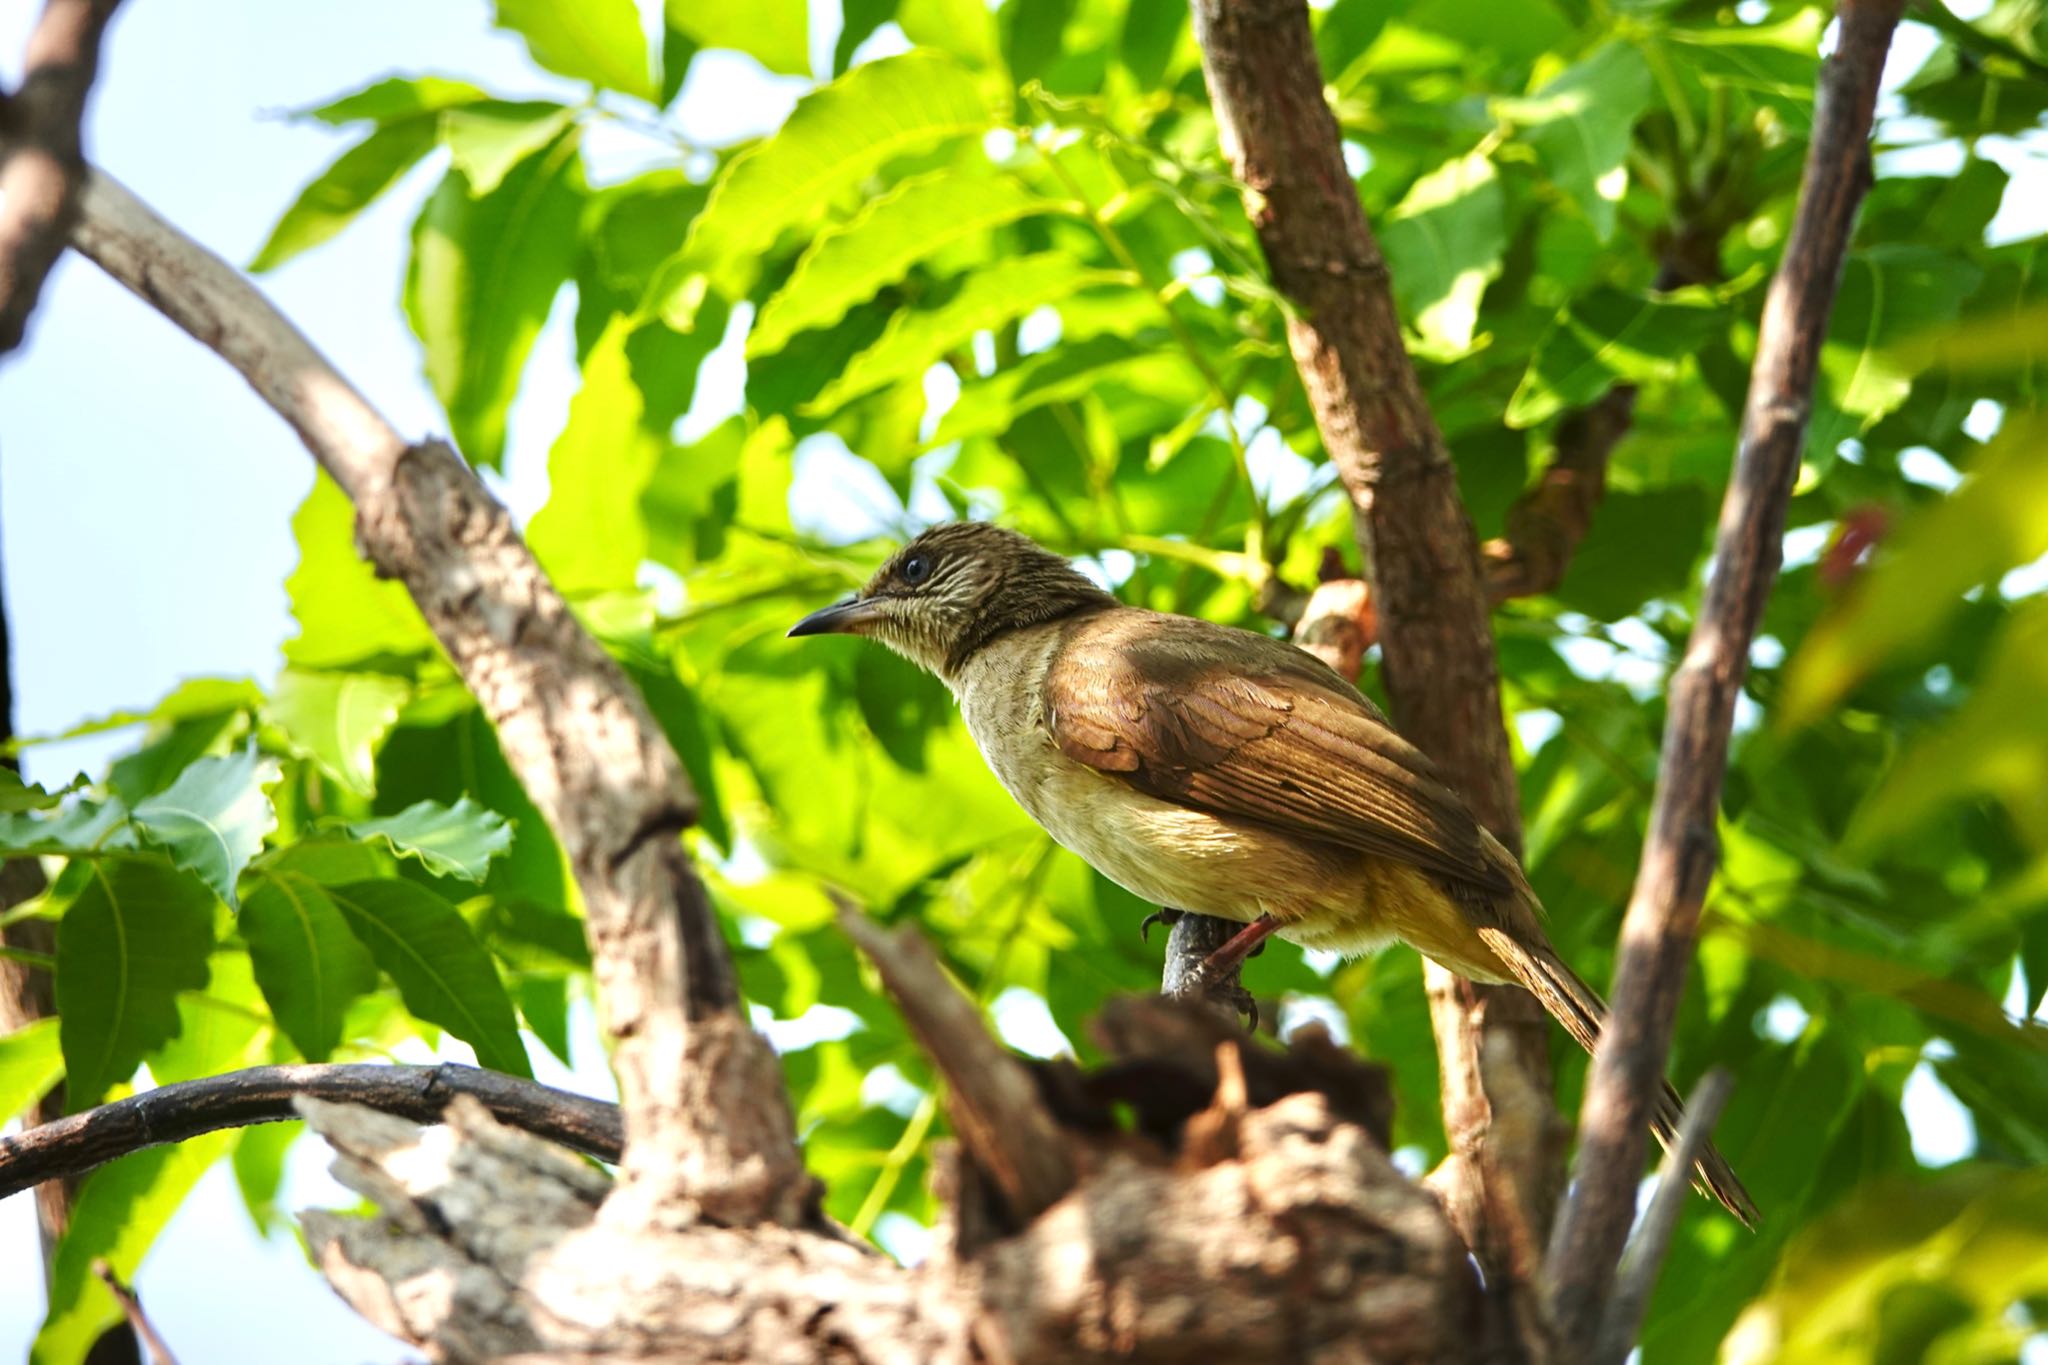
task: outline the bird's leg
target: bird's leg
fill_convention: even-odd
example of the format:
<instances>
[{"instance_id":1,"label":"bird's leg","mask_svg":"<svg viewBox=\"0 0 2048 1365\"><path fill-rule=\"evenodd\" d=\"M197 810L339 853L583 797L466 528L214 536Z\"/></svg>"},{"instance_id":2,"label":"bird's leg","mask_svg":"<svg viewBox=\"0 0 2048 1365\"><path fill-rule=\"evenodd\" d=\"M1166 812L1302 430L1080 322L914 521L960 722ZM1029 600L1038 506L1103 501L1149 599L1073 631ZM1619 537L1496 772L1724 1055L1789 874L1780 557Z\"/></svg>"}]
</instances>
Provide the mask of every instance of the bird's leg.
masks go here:
<instances>
[{"instance_id":1,"label":"bird's leg","mask_svg":"<svg viewBox=\"0 0 2048 1365\"><path fill-rule=\"evenodd\" d=\"M1146 916L1140 926L1141 940L1149 944L1149 930L1155 924L1161 924L1171 929L1183 916L1186 912L1168 907L1163 907Z\"/></svg>"},{"instance_id":2,"label":"bird's leg","mask_svg":"<svg viewBox=\"0 0 2048 1365\"><path fill-rule=\"evenodd\" d=\"M1168 947L1164 991L1170 998L1206 1002L1233 1015L1249 1015L1255 1030L1258 1014L1254 1000L1241 984L1238 971L1244 959L1254 953L1278 925L1266 917L1247 926L1196 914L1182 914L1176 920Z\"/></svg>"},{"instance_id":3,"label":"bird's leg","mask_svg":"<svg viewBox=\"0 0 2048 1365\"><path fill-rule=\"evenodd\" d=\"M1197 973L1204 979L1214 980L1241 967L1244 961L1262 951L1265 941L1279 926L1271 916L1263 916L1243 927L1204 959L1197 969Z\"/></svg>"}]
</instances>

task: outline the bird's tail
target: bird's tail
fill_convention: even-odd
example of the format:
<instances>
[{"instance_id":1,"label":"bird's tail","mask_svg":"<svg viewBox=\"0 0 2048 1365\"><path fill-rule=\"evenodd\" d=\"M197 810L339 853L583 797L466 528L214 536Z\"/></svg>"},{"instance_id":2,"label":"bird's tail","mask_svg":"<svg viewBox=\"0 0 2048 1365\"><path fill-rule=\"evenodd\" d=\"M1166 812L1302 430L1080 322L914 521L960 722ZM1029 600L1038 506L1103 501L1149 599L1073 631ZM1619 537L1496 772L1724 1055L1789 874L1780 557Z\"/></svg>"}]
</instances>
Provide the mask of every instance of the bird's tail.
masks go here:
<instances>
[{"instance_id":1,"label":"bird's tail","mask_svg":"<svg viewBox=\"0 0 2048 1365\"><path fill-rule=\"evenodd\" d=\"M1546 944L1528 944L1497 928L1481 928L1478 933L1500 960L1589 1054L1595 1049L1607 1011L1603 1000ZM1709 1141L1695 1165L1693 1184L1749 1228L1756 1227L1759 1213L1743 1184L1715 1146ZM1680 1098L1666 1081L1649 1124L1655 1137L1667 1148L1675 1141L1683 1110Z\"/></svg>"}]
</instances>

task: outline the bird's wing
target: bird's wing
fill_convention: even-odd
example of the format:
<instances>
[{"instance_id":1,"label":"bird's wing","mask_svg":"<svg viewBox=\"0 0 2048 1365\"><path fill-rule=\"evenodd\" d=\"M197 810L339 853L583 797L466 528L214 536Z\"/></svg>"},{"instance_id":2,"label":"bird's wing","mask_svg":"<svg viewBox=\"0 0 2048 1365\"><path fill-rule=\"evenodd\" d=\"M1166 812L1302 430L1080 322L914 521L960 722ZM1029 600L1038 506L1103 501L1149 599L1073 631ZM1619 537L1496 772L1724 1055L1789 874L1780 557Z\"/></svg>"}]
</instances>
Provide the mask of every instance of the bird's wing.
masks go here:
<instances>
[{"instance_id":1,"label":"bird's wing","mask_svg":"<svg viewBox=\"0 0 2048 1365\"><path fill-rule=\"evenodd\" d=\"M1070 639L1045 677L1045 711L1054 742L1065 755L1160 799L1221 815L1255 821L1301 836L1400 860L1483 889L1509 893L1511 879L1489 855L1475 818L1420 751L1397 735L1360 694L1310 656L1269 638L1179 618L1130 611Z\"/></svg>"}]
</instances>

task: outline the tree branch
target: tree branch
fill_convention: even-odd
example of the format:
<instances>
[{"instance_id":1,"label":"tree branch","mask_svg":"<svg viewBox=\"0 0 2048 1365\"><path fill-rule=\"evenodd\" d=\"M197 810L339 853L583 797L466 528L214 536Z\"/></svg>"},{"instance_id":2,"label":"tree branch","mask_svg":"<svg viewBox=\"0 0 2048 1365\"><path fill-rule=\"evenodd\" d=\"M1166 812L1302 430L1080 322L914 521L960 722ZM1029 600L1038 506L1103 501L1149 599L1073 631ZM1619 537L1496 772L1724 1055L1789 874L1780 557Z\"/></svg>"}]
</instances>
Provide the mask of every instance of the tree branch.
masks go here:
<instances>
[{"instance_id":1,"label":"tree branch","mask_svg":"<svg viewBox=\"0 0 2048 1365\"><path fill-rule=\"evenodd\" d=\"M499 505L444 442L409 444L240 273L182 234L105 176L93 173L83 195L73 245L236 368L286 421L357 505L359 538L381 575L400 578L493 724L508 761L562 843L584 897L596 982L612 1034L629 1139L620 1190L636 1217L704 1215L734 1223L807 1217L812 1189L799 1161L779 1063L742 1014L730 955L678 836L696 818L696 799L673 752L619 667L578 624Z\"/></svg>"},{"instance_id":2,"label":"tree branch","mask_svg":"<svg viewBox=\"0 0 2048 1365\"><path fill-rule=\"evenodd\" d=\"M139 1299L128 1286L122 1283L109 1263L102 1258L92 1263L92 1271L105 1285L121 1308L129 1329L139 1341L146 1346L155 1365L177 1365L176 1358L159 1332L145 1313Z\"/></svg>"},{"instance_id":3,"label":"tree branch","mask_svg":"<svg viewBox=\"0 0 2048 1365\"><path fill-rule=\"evenodd\" d=\"M23 84L11 97L0 98L0 355L20 344L49 272L62 251L76 215L76 197L87 170L82 148L81 125L90 89L97 72L102 35L119 0L47 0L27 46Z\"/></svg>"},{"instance_id":4,"label":"tree branch","mask_svg":"<svg viewBox=\"0 0 2048 1365\"><path fill-rule=\"evenodd\" d=\"M164 1086L34 1127L0 1141L0 1199L43 1182L75 1177L146 1147L184 1141L211 1131L296 1118L293 1100L301 1096L359 1105L421 1123L435 1123L455 1095L472 1096L503 1123L609 1162L619 1162L624 1141L618 1106L494 1071L452 1063L428 1067L381 1064L311 1064L256 1067Z\"/></svg>"},{"instance_id":5,"label":"tree branch","mask_svg":"<svg viewBox=\"0 0 2048 1365\"><path fill-rule=\"evenodd\" d=\"M949 1115L968 1157L993 1180L1017 1226L1023 1226L1067 1193L1077 1179L1065 1136L1041 1103L1028 1071L989 1035L980 1013L946 976L925 942L911 926L892 932L874 923L849 902L835 895L841 928L872 961L913 1032L946 1083Z\"/></svg>"},{"instance_id":6,"label":"tree branch","mask_svg":"<svg viewBox=\"0 0 2048 1365\"><path fill-rule=\"evenodd\" d=\"M1434 758L1484 823L1511 849L1519 848L1519 812L1478 552L1447 448L1403 343L1386 267L1343 161L1337 124L1326 103L1305 0L1193 0L1194 25L1223 141L1276 286L1293 302L1288 337L1324 443L1352 498L1381 642L1385 683L1401 732ZM1491 1120L1478 1062L1484 1034L1504 1030L1530 1090L1548 1093L1548 1025L1540 1006L1525 992L1474 986L1434 967L1429 971L1432 1016L1443 1061L1445 1118L1455 1151L1472 1151ZM1512 1262L1513 1226L1543 1226L1557 1177L1545 1144L1515 1156L1526 1168L1510 1182L1489 1181L1482 1163L1469 1163L1449 1207L1481 1261L1496 1271ZM1509 1213L1510 1187L1532 1198L1534 1207Z\"/></svg>"},{"instance_id":7,"label":"tree branch","mask_svg":"<svg viewBox=\"0 0 2048 1365\"><path fill-rule=\"evenodd\" d=\"M1551 1305L1566 1358L1585 1358L1593 1346L1623 1240L1633 1218L1647 1122L1658 1091L1700 912L1717 857L1716 823L1735 703L1745 676L1749 647L1779 565L1786 507L1799 464L1817 365L1857 208L1869 182L1868 142L1880 74L1902 6L1899 0L1843 0L1838 50L1823 63L1805 178L1786 252L1765 304L1734 473L1724 501L1711 575L1683 662L1672 678L1658 780L1644 853L1623 927L1610 1022L1593 1060L1582 1110L1577 1180L1550 1242Z\"/></svg>"}]
</instances>

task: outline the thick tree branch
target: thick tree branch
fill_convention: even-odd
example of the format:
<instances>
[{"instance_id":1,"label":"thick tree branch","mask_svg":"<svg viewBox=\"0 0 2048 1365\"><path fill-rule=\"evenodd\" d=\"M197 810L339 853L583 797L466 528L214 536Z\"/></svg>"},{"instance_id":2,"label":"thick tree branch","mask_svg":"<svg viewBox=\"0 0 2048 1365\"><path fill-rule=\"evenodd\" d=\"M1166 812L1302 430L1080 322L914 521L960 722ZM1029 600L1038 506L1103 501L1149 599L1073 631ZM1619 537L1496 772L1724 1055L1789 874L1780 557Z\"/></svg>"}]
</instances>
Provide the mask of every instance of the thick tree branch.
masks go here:
<instances>
[{"instance_id":1,"label":"thick tree branch","mask_svg":"<svg viewBox=\"0 0 2048 1365\"><path fill-rule=\"evenodd\" d=\"M618 1106L498 1072L446 1062L432 1067L379 1064L310 1064L255 1067L161 1087L37 1126L0 1140L0 1199L42 1182L72 1178L143 1148L186 1140L208 1132L294 1118L296 1097L355 1104L420 1123L434 1123L456 1095L473 1096L500 1122L609 1162L619 1162L624 1141Z\"/></svg>"},{"instance_id":2,"label":"thick tree branch","mask_svg":"<svg viewBox=\"0 0 2048 1365\"><path fill-rule=\"evenodd\" d=\"M707 1215L724 1222L806 1217L811 1188L797 1155L780 1066L740 1009L731 960L702 886L678 838L696 816L695 794L643 701L603 649L581 628L496 501L450 448L439 441L410 445L241 274L159 218L118 184L95 172L85 188L73 245L230 363L291 426L356 504L360 540L381 574L401 579L497 730L506 757L567 852L585 900L595 975L615 1050L628 1138L621 1192L637 1217Z\"/></svg>"},{"instance_id":3,"label":"thick tree branch","mask_svg":"<svg viewBox=\"0 0 2048 1365\"><path fill-rule=\"evenodd\" d=\"M1382 649L1384 681L1401 731L1434 758L1485 824L1511 849L1519 847L1519 811L1477 546L1457 489L1453 465L1403 342L1385 264L1344 164L1336 120L1327 106L1305 0L1193 0L1194 25L1223 141L1275 283L1295 306L1287 321L1290 344L1324 442L1352 497ZM1429 973L1432 1015L1443 1060L1445 1118L1455 1152L1471 1152L1492 1120L1478 1062L1486 1033L1504 1030L1530 1090L1548 1092L1548 1026L1540 1006L1524 992L1479 987L1434 968ZM1470 1162L1449 1203L1454 1219L1485 1264L1497 1269L1512 1263L1512 1227L1544 1225L1557 1179L1545 1142L1516 1157L1525 1167L1514 1180L1491 1182L1482 1163ZM1509 1212L1510 1189L1522 1192L1532 1206Z\"/></svg>"},{"instance_id":4,"label":"thick tree branch","mask_svg":"<svg viewBox=\"0 0 2048 1365\"><path fill-rule=\"evenodd\" d=\"M81 126L89 92L97 72L102 36L119 0L47 0L27 46L22 85L11 97L0 97L0 355L19 345L49 272L63 249L76 215L76 198L87 170L82 148Z\"/></svg>"},{"instance_id":5,"label":"thick tree branch","mask_svg":"<svg viewBox=\"0 0 2048 1365\"><path fill-rule=\"evenodd\" d=\"M850 903L837 897L841 927L875 965L886 987L947 1086L947 1108L956 1132L971 1161L993 1181L1018 1227L1051 1206L1075 1184L1076 1171L1066 1140L1041 1102L1028 1070L989 1035L979 1011L945 974L931 950L912 926L892 932L874 923Z\"/></svg>"},{"instance_id":6,"label":"thick tree branch","mask_svg":"<svg viewBox=\"0 0 2048 1365\"><path fill-rule=\"evenodd\" d=\"M1585 1358L1595 1341L1621 1245L1633 1218L1647 1123L1661 1080L1699 916L1717 857L1716 823L1735 703L1744 679L1751 640L1779 565L1786 506L1798 469L1818 360L1858 205L1870 180L1868 144L1879 78L1902 6L1899 0L1843 0L1838 48L1822 66L1811 145L1795 221L1764 309L1733 477L1724 500L1710 580L1686 654L1672 681L1657 785L1642 862L1623 927L1610 1022L1594 1058L1582 1110L1577 1179L1551 1242L1552 1308L1567 1358Z\"/></svg>"}]
</instances>

